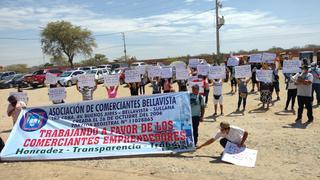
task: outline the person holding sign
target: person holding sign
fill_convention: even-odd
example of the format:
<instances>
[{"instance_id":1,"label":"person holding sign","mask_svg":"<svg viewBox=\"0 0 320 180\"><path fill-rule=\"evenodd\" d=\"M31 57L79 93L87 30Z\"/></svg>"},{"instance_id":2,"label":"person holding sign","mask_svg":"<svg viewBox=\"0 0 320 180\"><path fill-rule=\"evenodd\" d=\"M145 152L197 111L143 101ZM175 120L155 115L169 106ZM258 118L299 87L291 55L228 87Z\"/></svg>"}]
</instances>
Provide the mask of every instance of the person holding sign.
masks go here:
<instances>
[{"instance_id":1,"label":"person holding sign","mask_svg":"<svg viewBox=\"0 0 320 180\"><path fill-rule=\"evenodd\" d=\"M160 94L161 92L161 85L159 77L154 77L154 80L152 82L152 90L153 88L152 94Z\"/></svg>"},{"instance_id":2,"label":"person holding sign","mask_svg":"<svg viewBox=\"0 0 320 180\"><path fill-rule=\"evenodd\" d=\"M144 95L145 93L145 84L146 84L145 80L144 75L141 75L141 80L139 86L140 91L140 95Z\"/></svg>"},{"instance_id":3,"label":"person holding sign","mask_svg":"<svg viewBox=\"0 0 320 180\"><path fill-rule=\"evenodd\" d=\"M223 83L221 79L215 79L213 82L213 94L214 108L214 112L216 112L212 115L215 116L217 115L217 108L218 104L220 105L220 109L222 117L224 115L223 112L223 102L222 87Z\"/></svg>"},{"instance_id":4,"label":"person holding sign","mask_svg":"<svg viewBox=\"0 0 320 180\"><path fill-rule=\"evenodd\" d=\"M285 109L286 112L288 109L288 107L291 100L291 110L294 111L294 107L295 101L297 94L297 86L295 84L293 77L296 74L288 74L290 75L286 75L290 77L286 80L287 98Z\"/></svg>"},{"instance_id":5,"label":"person holding sign","mask_svg":"<svg viewBox=\"0 0 320 180\"><path fill-rule=\"evenodd\" d=\"M273 71L273 87L276 93L277 97L277 101L281 100L280 99L279 93L280 91L279 84L279 80L278 69L276 69L276 65L275 64L271 64L271 68Z\"/></svg>"},{"instance_id":6,"label":"person holding sign","mask_svg":"<svg viewBox=\"0 0 320 180\"><path fill-rule=\"evenodd\" d=\"M231 93L236 93L237 91L237 79L235 77L235 67L231 67L230 71L231 71L230 81L231 83ZM233 91L233 86L235 89L235 91Z\"/></svg>"},{"instance_id":7,"label":"person holding sign","mask_svg":"<svg viewBox=\"0 0 320 180\"><path fill-rule=\"evenodd\" d=\"M139 95L138 92L139 94L138 89L138 83L137 83L133 82L135 83L130 83L128 84L130 91L131 96L138 96Z\"/></svg>"},{"instance_id":8,"label":"person holding sign","mask_svg":"<svg viewBox=\"0 0 320 180\"><path fill-rule=\"evenodd\" d=\"M209 86L209 84L210 86L209 81L207 76L202 76L203 85L204 89L204 93L203 94L205 98L205 103L207 107L209 93L210 91Z\"/></svg>"},{"instance_id":9,"label":"person holding sign","mask_svg":"<svg viewBox=\"0 0 320 180\"><path fill-rule=\"evenodd\" d=\"M306 106L308 119L307 123L312 123L314 119L313 117L312 104L312 87L313 77L311 73L308 72L309 68L307 65L303 65L305 66L302 66L303 72L301 73L296 74L294 78L295 80L295 85L297 86L298 106L298 112L296 122L299 121L301 121L303 112L304 106Z\"/></svg>"},{"instance_id":10,"label":"person holding sign","mask_svg":"<svg viewBox=\"0 0 320 180\"><path fill-rule=\"evenodd\" d=\"M52 100L52 103L55 104L60 104L65 103L64 100L65 99L56 99ZM55 84L50 84L49 88L52 89L56 88L61 87L61 85L59 81ZM50 98L50 94L48 92L48 94ZM65 90L64 92L66 93Z\"/></svg>"},{"instance_id":11,"label":"person holding sign","mask_svg":"<svg viewBox=\"0 0 320 180\"><path fill-rule=\"evenodd\" d=\"M262 103L263 104L262 107L265 108L265 104L267 104L267 109L269 109L270 104L272 101L272 92L273 86L272 82L260 82L260 100Z\"/></svg>"},{"instance_id":12,"label":"person holding sign","mask_svg":"<svg viewBox=\"0 0 320 180\"><path fill-rule=\"evenodd\" d=\"M95 86L93 87L86 86L82 87L79 87L78 83L77 86L76 85L78 91L82 94L83 100L84 101L93 100L93 94L94 92L97 88L97 84L95 81Z\"/></svg>"},{"instance_id":13,"label":"person holding sign","mask_svg":"<svg viewBox=\"0 0 320 180\"><path fill-rule=\"evenodd\" d=\"M245 144L244 144L248 136L248 132L244 130L241 128L234 126L230 126L230 124L225 122L221 122L220 125L220 131L216 133L214 137L210 139L198 147L197 148L197 149L201 149L203 147L211 144L216 141L220 139L220 144L224 149L226 146L227 142L231 142L232 143L237 144L238 147L245 147Z\"/></svg>"},{"instance_id":14,"label":"person holding sign","mask_svg":"<svg viewBox=\"0 0 320 180\"><path fill-rule=\"evenodd\" d=\"M187 81L185 80L178 80L177 84L178 83L179 92L182 92L187 91Z\"/></svg>"},{"instance_id":15,"label":"person holding sign","mask_svg":"<svg viewBox=\"0 0 320 180\"><path fill-rule=\"evenodd\" d=\"M314 93L316 93L317 105L318 106L320 106L320 68L317 67L316 62L312 62L311 64L311 68L310 72L313 76L312 91L312 96L313 98L311 99L314 99Z\"/></svg>"},{"instance_id":16,"label":"person holding sign","mask_svg":"<svg viewBox=\"0 0 320 180\"><path fill-rule=\"evenodd\" d=\"M240 107L243 100L243 111L245 111L246 107L246 102L248 94L247 84L250 82L250 77L249 79L243 78L241 78L237 80L237 82L239 86L239 95L237 111L240 111Z\"/></svg>"},{"instance_id":17,"label":"person holding sign","mask_svg":"<svg viewBox=\"0 0 320 180\"><path fill-rule=\"evenodd\" d=\"M118 87L119 86L109 86L111 87L106 86L107 96L109 99L116 98L117 97Z\"/></svg>"},{"instance_id":18,"label":"person holding sign","mask_svg":"<svg viewBox=\"0 0 320 180\"><path fill-rule=\"evenodd\" d=\"M11 115L13 122L13 126L17 120L17 118L18 118L21 111L21 110L26 108L26 104L24 102L20 101L18 101L16 97L12 95L11 94L8 98L9 106L8 104L7 110L7 114L10 118Z\"/></svg>"},{"instance_id":19,"label":"person holding sign","mask_svg":"<svg viewBox=\"0 0 320 180\"><path fill-rule=\"evenodd\" d=\"M192 116L192 122L193 130L194 142L195 146L197 145L198 137L198 129L199 123L203 121L203 117L205 112L205 105L203 96L200 94L199 93L199 85L196 84L192 86L192 92L190 95L191 112Z\"/></svg>"},{"instance_id":20,"label":"person holding sign","mask_svg":"<svg viewBox=\"0 0 320 180\"><path fill-rule=\"evenodd\" d=\"M171 84L171 80L169 79L165 79L163 85L163 92L166 93L174 92L173 88Z\"/></svg>"}]
</instances>

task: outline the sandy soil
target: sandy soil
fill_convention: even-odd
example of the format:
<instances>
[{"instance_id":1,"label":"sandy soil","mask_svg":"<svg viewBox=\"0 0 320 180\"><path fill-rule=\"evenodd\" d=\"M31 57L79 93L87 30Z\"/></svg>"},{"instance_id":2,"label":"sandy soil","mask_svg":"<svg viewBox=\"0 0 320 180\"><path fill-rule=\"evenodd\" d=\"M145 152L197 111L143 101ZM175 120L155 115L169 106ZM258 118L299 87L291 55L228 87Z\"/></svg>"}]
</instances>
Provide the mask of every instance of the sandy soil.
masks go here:
<instances>
[{"instance_id":1,"label":"sandy soil","mask_svg":"<svg viewBox=\"0 0 320 180\"><path fill-rule=\"evenodd\" d=\"M219 154L223 151L218 142L192 153L138 156L96 159L64 161L24 162L4 163L0 163L0 179L122 179L238 179L320 179L320 128L319 124L320 116L320 108L314 108L315 123L307 126L294 123L296 116L291 113L287 113L283 112L286 96L286 91L284 87L284 83L281 84L281 101L276 101L272 107L267 111L262 111L258 109L260 103L259 98L259 94L250 94L248 98L247 111L243 114L234 114L238 96L229 94L230 86L227 82L224 86L224 98L225 116L214 119L212 116L213 112L212 87L211 87L209 103L205 115L205 122L201 123L199 131L199 144L210 138L218 129L219 122L223 121L227 121L234 125L244 128L250 133L246 144L249 148L258 150L257 164L255 168L247 168L221 162ZM0 135L5 141L8 137L12 126L12 120L6 116L7 98L10 91L14 91L14 88L9 90L0 90ZM30 100L28 106L39 106L51 104L47 95L47 88L25 90ZM67 88L67 97L66 102L75 102L81 100L81 96L74 87ZM104 87L100 85L94 95L94 99L104 99L106 94ZM129 95L129 90L122 85L119 89L119 96L123 97ZM151 94L151 87L146 86L146 94ZM303 117L303 122L307 121L306 110Z\"/></svg>"}]
</instances>

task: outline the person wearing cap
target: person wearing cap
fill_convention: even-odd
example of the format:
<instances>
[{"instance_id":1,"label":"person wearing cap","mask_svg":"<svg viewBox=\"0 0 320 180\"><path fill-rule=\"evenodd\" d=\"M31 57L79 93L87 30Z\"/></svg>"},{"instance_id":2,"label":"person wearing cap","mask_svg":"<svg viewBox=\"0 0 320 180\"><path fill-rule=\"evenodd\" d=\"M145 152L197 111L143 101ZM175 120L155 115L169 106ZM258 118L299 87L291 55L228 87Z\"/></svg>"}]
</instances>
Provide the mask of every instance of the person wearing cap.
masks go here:
<instances>
[{"instance_id":1,"label":"person wearing cap","mask_svg":"<svg viewBox=\"0 0 320 180\"><path fill-rule=\"evenodd\" d=\"M229 123L225 122L221 122L220 125L220 131L219 131L211 138L197 148L198 149L200 149L205 146L209 145L216 141L220 139L220 144L224 149L228 141L229 142L236 144L239 147L245 147L245 142L248 136L248 132L241 128L235 126L231 126Z\"/></svg>"},{"instance_id":2,"label":"person wearing cap","mask_svg":"<svg viewBox=\"0 0 320 180\"><path fill-rule=\"evenodd\" d=\"M302 117L303 109L305 105L307 109L308 123L312 123L314 119L313 117L312 106L312 87L313 77L311 73L309 73L309 68L307 65L303 65L302 67L302 71L301 73L297 73L293 78L297 87L298 106L298 110L296 122L299 121L301 121Z\"/></svg>"},{"instance_id":3,"label":"person wearing cap","mask_svg":"<svg viewBox=\"0 0 320 180\"><path fill-rule=\"evenodd\" d=\"M192 86L192 93L190 93L190 102L191 106L192 122L193 130L194 142L195 146L197 145L198 137L198 129L199 123L203 121L203 117L205 112L205 104L203 96L200 94L199 93L199 85L196 84Z\"/></svg>"},{"instance_id":4,"label":"person wearing cap","mask_svg":"<svg viewBox=\"0 0 320 180\"><path fill-rule=\"evenodd\" d=\"M312 90L312 98L314 101L314 93L316 93L317 105L319 108L320 104L320 70L317 66L316 62L312 62L311 65L310 73L313 75Z\"/></svg>"}]
</instances>

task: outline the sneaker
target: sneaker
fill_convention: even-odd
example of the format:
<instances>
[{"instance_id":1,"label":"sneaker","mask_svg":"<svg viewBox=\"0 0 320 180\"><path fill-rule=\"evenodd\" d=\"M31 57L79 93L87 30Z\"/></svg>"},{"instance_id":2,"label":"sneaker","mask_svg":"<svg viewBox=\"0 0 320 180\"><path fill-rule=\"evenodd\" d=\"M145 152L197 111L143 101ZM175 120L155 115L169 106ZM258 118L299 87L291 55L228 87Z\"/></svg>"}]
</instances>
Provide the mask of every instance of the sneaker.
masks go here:
<instances>
[{"instance_id":1,"label":"sneaker","mask_svg":"<svg viewBox=\"0 0 320 180\"><path fill-rule=\"evenodd\" d=\"M284 111L288 111L287 107L286 109L285 107Z\"/></svg>"},{"instance_id":2,"label":"sneaker","mask_svg":"<svg viewBox=\"0 0 320 180\"><path fill-rule=\"evenodd\" d=\"M240 111L239 107L237 110L236 108L236 112L239 112Z\"/></svg>"},{"instance_id":3,"label":"sneaker","mask_svg":"<svg viewBox=\"0 0 320 180\"><path fill-rule=\"evenodd\" d=\"M217 116L217 113L214 113L213 116Z\"/></svg>"},{"instance_id":4,"label":"sneaker","mask_svg":"<svg viewBox=\"0 0 320 180\"><path fill-rule=\"evenodd\" d=\"M314 121L312 120L308 120L307 123L312 123Z\"/></svg>"}]
</instances>

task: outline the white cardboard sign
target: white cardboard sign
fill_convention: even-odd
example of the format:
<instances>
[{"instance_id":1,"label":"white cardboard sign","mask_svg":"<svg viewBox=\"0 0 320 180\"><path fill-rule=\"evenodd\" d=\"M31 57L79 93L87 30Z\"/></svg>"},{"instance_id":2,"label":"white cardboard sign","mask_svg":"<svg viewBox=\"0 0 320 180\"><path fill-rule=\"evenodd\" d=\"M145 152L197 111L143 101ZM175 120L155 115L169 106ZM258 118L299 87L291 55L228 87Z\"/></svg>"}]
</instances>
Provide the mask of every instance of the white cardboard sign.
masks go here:
<instances>
[{"instance_id":1,"label":"white cardboard sign","mask_svg":"<svg viewBox=\"0 0 320 180\"><path fill-rule=\"evenodd\" d=\"M60 101L66 98L66 92L65 87L58 87L56 88L49 88L48 90L49 100L54 101Z\"/></svg>"},{"instance_id":2,"label":"white cardboard sign","mask_svg":"<svg viewBox=\"0 0 320 180\"><path fill-rule=\"evenodd\" d=\"M197 71L198 75L200 75L207 76L209 72L210 65L206 64L200 64L198 65L197 66Z\"/></svg>"},{"instance_id":3,"label":"white cardboard sign","mask_svg":"<svg viewBox=\"0 0 320 180\"><path fill-rule=\"evenodd\" d=\"M125 73L125 82L128 83L141 82L141 76L139 72L140 71L138 71L134 69L130 70L126 70Z\"/></svg>"},{"instance_id":4,"label":"white cardboard sign","mask_svg":"<svg viewBox=\"0 0 320 180\"><path fill-rule=\"evenodd\" d=\"M240 148L235 144L228 142L226 145L222 158L222 161L228 162L239 166L251 167L255 167L256 160L258 151L242 147L243 148Z\"/></svg>"},{"instance_id":5,"label":"white cardboard sign","mask_svg":"<svg viewBox=\"0 0 320 180\"><path fill-rule=\"evenodd\" d=\"M257 81L268 83L271 83L272 81L273 71L271 70L257 70L256 73L256 77Z\"/></svg>"},{"instance_id":6,"label":"white cardboard sign","mask_svg":"<svg viewBox=\"0 0 320 180\"><path fill-rule=\"evenodd\" d=\"M28 102L28 96L26 92L10 92L9 96L10 95L11 97L11 95L15 96L18 101L22 101L27 104Z\"/></svg>"},{"instance_id":7,"label":"white cardboard sign","mask_svg":"<svg viewBox=\"0 0 320 180\"><path fill-rule=\"evenodd\" d=\"M172 78L172 68L162 68L161 71L161 78Z\"/></svg>"},{"instance_id":8,"label":"white cardboard sign","mask_svg":"<svg viewBox=\"0 0 320 180\"><path fill-rule=\"evenodd\" d=\"M189 71L186 69L177 69L176 72L176 80L187 80L189 77Z\"/></svg>"},{"instance_id":9,"label":"white cardboard sign","mask_svg":"<svg viewBox=\"0 0 320 180\"><path fill-rule=\"evenodd\" d=\"M144 75L146 72L146 66L144 65L140 65L142 66L137 66L133 69L136 69L139 73L140 75Z\"/></svg>"},{"instance_id":10,"label":"white cardboard sign","mask_svg":"<svg viewBox=\"0 0 320 180\"><path fill-rule=\"evenodd\" d=\"M249 62L252 63L261 63L262 61L262 54L251 54L250 57Z\"/></svg>"},{"instance_id":11,"label":"white cardboard sign","mask_svg":"<svg viewBox=\"0 0 320 180\"><path fill-rule=\"evenodd\" d=\"M95 87L96 83L95 82L95 75L93 74L81 74L77 76L78 82L78 86L81 87L86 87L84 86L91 87Z\"/></svg>"},{"instance_id":12,"label":"white cardboard sign","mask_svg":"<svg viewBox=\"0 0 320 180\"><path fill-rule=\"evenodd\" d=\"M247 78L252 76L251 67L251 65L243 65L241 66L235 66L235 78Z\"/></svg>"},{"instance_id":13,"label":"white cardboard sign","mask_svg":"<svg viewBox=\"0 0 320 180\"><path fill-rule=\"evenodd\" d=\"M56 84L58 80L57 76L54 74L50 73L46 73L45 80L45 84Z\"/></svg>"},{"instance_id":14,"label":"white cardboard sign","mask_svg":"<svg viewBox=\"0 0 320 180\"><path fill-rule=\"evenodd\" d=\"M300 70L301 65L301 61L299 60L287 60L283 61L283 73L297 73L301 72L301 68Z\"/></svg>"},{"instance_id":15,"label":"white cardboard sign","mask_svg":"<svg viewBox=\"0 0 320 180\"><path fill-rule=\"evenodd\" d=\"M107 87L113 86L117 86L119 83L119 75L117 74L113 74L115 75L104 75L104 85Z\"/></svg>"},{"instance_id":16,"label":"white cardboard sign","mask_svg":"<svg viewBox=\"0 0 320 180\"><path fill-rule=\"evenodd\" d=\"M197 68L197 65L201 64L200 63L200 59L189 59L189 65L188 66L192 68Z\"/></svg>"},{"instance_id":17,"label":"white cardboard sign","mask_svg":"<svg viewBox=\"0 0 320 180\"><path fill-rule=\"evenodd\" d=\"M149 78L160 77L161 75L161 68L158 66L149 66L148 69L148 76Z\"/></svg>"},{"instance_id":18,"label":"white cardboard sign","mask_svg":"<svg viewBox=\"0 0 320 180\"><path fill-rule=\"evenodd\" d=\"M227 62L227 66L238 66L239 64L239 59L233 56L232 56L228 58Z\"/></svg>"},{"instance_id":19,"label":"white cardboard sign","mask_svg":"<svg viewBox=\"0 0 320 180\"><path fill-rule=\"evenodd\" d=\"M262 58L262 62L271 64L274 63L275 63L276 55L275 53L263 53Z\"/></svg>"},{"instance_id":20,"label":"white cardboard sign","mask_svg":"<svg viewBox=\"0 0 320 180\"><path fill-rule=\"evenodd\" d=\"M223 66L211 66L209 70L209 79L225 79L226 77L226 68L223 64Z\"/></svg>"}]
</instances>

